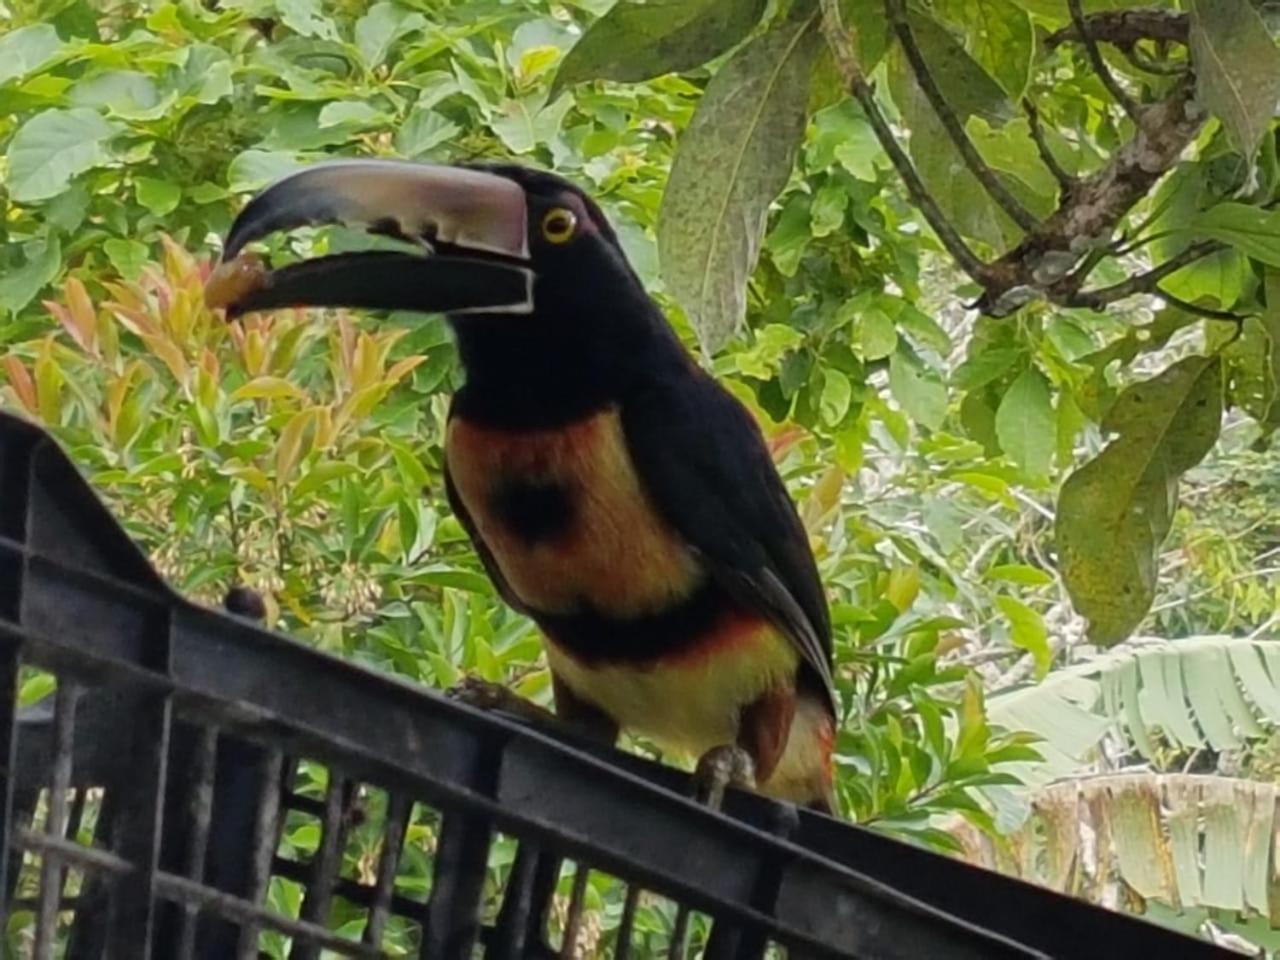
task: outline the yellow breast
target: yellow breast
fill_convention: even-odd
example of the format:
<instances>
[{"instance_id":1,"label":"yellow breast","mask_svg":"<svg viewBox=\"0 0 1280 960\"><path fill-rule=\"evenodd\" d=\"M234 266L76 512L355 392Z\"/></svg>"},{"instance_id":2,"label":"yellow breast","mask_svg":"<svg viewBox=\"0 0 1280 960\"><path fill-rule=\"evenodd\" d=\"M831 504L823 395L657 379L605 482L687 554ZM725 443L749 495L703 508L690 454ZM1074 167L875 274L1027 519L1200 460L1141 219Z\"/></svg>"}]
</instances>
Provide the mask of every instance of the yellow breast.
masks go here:
<instances>
[{"instance_id":1,"label":"yellow breast","mask_svg":"<svg viewBox=\"0 0 1280 960\"><path fill-rule=\"evenodd\" d=\"M740 710L774 687L793 688L799 657L795 646L767 621L746 614L728 619L686 652L664 656L647 663L582 661L556 645L553 637L546 647L550 669L581 698L605 711L624 729L649 738L664 749L695 758L711 747L736 741Z\"/></svg>"},{"instance_id":2,"label":"yellow breast","mask_svg":"<svg viewBox=\"0 0 1280 960\"><path fill-rule=\"evenodd\" d=\"M478 533L515 595L532 609L549 614L571 613L587 605L608 616L627 617L661 610L688 595L702 580L702 571L696 557L656 512L632 464L617 411L610 409L565 427L539 431L512 431L479 426L457 416L450 421L444 450L453 484ZM512 525L500 500L513 486L562 491L567 511L563 524L546 536L531 538Z\"/></svg>"}]
</instances>

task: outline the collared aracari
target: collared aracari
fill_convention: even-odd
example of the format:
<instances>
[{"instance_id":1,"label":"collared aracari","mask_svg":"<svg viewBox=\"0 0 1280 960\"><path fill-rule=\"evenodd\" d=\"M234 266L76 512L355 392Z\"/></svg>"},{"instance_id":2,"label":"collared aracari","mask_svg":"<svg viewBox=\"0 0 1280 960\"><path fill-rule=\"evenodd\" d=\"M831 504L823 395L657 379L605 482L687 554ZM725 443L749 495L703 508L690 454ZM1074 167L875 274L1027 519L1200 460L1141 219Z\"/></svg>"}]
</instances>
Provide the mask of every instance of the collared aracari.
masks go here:
<instances>
[{"instance_id":1,"label":"collared aracari","mask_svg":"<svg viewBox=\"0 0 1280 960\"><path fill-rule=\"evenodd\" d=\"M443 166L365 160L324 163L286 177L252 199L235 222L206 295L230 314L288 306L328 306L444 312L455 331L466 383L452 399L445 443L447 495L503 599L533 619L544 634L558 717L613 741L621 728L704 760L713 773L754 783L765 794L830 811L835 718L829 614L806 534L750 412L695 363L641 284L599 206L559 176L511 165ZM412 242L418 251L345 253L306 260L272 271L242 256L246 245L274 231L337 221Z\"/></svg>"}]
</instances>

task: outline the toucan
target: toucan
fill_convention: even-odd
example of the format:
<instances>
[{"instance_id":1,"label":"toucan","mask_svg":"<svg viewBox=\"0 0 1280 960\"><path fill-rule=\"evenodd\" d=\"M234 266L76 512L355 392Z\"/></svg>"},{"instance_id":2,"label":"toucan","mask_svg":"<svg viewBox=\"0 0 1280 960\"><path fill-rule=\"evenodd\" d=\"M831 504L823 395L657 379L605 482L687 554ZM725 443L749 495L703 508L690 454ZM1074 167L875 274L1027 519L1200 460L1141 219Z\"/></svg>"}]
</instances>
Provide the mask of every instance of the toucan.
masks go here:
<instances>
[{"instance_id":1,"label":"toucan","mask_svg":"<svg viewBox=\"0 0 1280 960\"><path fill-rule=\"evenodd\" d=\"M637 276L599 205L569 181L551 173L508 164L433 165L387 160L322 162L285 177L254 197L237 217L226 239L222 264L210 278L206 298L231 316L282 307L319 306L444 313L455 332L465 382L452 398L444 445L446 495L502 598L535 621L543 636L558 722L611 742L627 730L670 752L695 758L712 794L731 783L829 813L834 807L832 761L837 715L829 612L808 537L752 413L698 364ZM270 270L245 247L273 232L334 222L405 240L409 248L324 255ZM515 698L504 689L472 683L464 699L496 705Z\"/></svg>"}]
</instances>

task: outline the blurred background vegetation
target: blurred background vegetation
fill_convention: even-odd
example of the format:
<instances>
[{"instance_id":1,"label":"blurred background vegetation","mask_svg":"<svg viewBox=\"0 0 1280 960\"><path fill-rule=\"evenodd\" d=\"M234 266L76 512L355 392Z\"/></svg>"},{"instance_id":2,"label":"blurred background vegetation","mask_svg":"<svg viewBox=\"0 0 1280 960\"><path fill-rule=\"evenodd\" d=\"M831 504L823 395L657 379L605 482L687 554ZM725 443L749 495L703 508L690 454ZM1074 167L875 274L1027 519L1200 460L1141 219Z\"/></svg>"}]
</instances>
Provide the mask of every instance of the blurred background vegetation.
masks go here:
<instances>
[{"instance_id":1,"label":"blurred background vegetation","mask_svg":"<svg viewBox=\"0 0 1280 960\"><path fill-rule=\"evenodd\" d=\"M461 371L441 317L309 311L224 321L204 308L200 288L245 197L281 174L324 156L393 156L433 162L504 157L556 169L600 199L638 271L693 349L758 415L808 528L832 602L843 723L838 744L840 800L847 816L881 830L1189 930L1275 946L1280 904L1272 825L1280 770L1280 649L1271 646L1280 595L1279 459L1269 442L1280 366L1280 308L1265 297L1280 265L1271 11L1242 1L1162 7L1182 36L1101 47L1125 94L1148 106L1175 96L1194 60L1202 115L1163 176L1088 253L1097 287L1118 283L1209 238L1220 245L1153 286L1098 310L1041 297L997 311L970 308L985 292L927 225L817 21L842 6L861 71L878 82L874 98L948 220L987 259L1014 248L1026 231L998 209L957 155L877 4L567 0L245 0L236 3L0 0L0 401L49 427L178 590L213 604L238 583L265 595L271 625L332 653L439 688L473 673L547 702L550 692L535 630L500 602L442 497L442 420ZM911 30L981 159L1039 221L1067 200L1067 178L1103 171L1136 134L1072 27L1066 0L935 0L910 8ZM721 280L746 292L741 317L714 315L687 297L687 253L703 244ZM1109 493L1155 511L1142 531L1059 492L1068 475L1088 461ZM690 169L725 196L746 233L726 237L686 202ZM591 957L617 921L618 898L601 884L580 950ZM362 248L374 240L338 229L290 238L292 252ZM754 91L765 121L744 129L722 73ZM655 903L640 921L653 951L663 948L672 917ZM426 877L433 833L423 822L407 841ZM800 64L772 52L788 29L809 45ZM1118 575L1151 592L1111 610ZM294 824L285 842L303 853L315 844L314 828ZM296 891L277 881L272 907L297 912ZM47 695L50 679L31 674L23 701ZM760 83L784 70L800 78L787 90ZM391 928L387 949L411 950L408 932ZM1150 396L1162 426L1132 411ZM1197 390L1208 397L1208 414L1187 414ZM1108 570L1111 554L1129 556L1129 573ZM1242 76L1267 104L1237 93ZM334 926L359 934L338 909Z\"/></svg>"}]
</instances>

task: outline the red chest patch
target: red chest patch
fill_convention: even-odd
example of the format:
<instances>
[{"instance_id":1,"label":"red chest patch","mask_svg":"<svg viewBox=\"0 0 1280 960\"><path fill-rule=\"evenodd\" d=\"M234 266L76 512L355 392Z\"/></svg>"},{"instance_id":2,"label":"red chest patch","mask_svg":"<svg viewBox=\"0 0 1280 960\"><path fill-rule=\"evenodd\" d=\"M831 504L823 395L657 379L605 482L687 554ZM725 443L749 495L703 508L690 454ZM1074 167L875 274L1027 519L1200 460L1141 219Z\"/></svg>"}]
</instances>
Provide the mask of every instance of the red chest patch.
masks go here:
<instances>
[{"instance_id":1,"label":"red chest patch","mask_svg":"<svg viewBox=\"0 0 1280 960\"><path fill-rule=\"evenodd\" d=\"M656 512L632 464L617 411L607 410L565 427L541 431L509 431L477 426L457 417L450 421L445 444L446 459L452 482L480 536L515 594L531 608L551 614L572 613L586 603L608 616L624 617L659 611L686 597L702 578L701 566L692 552Z\"/></svg>"}]
</instances>

